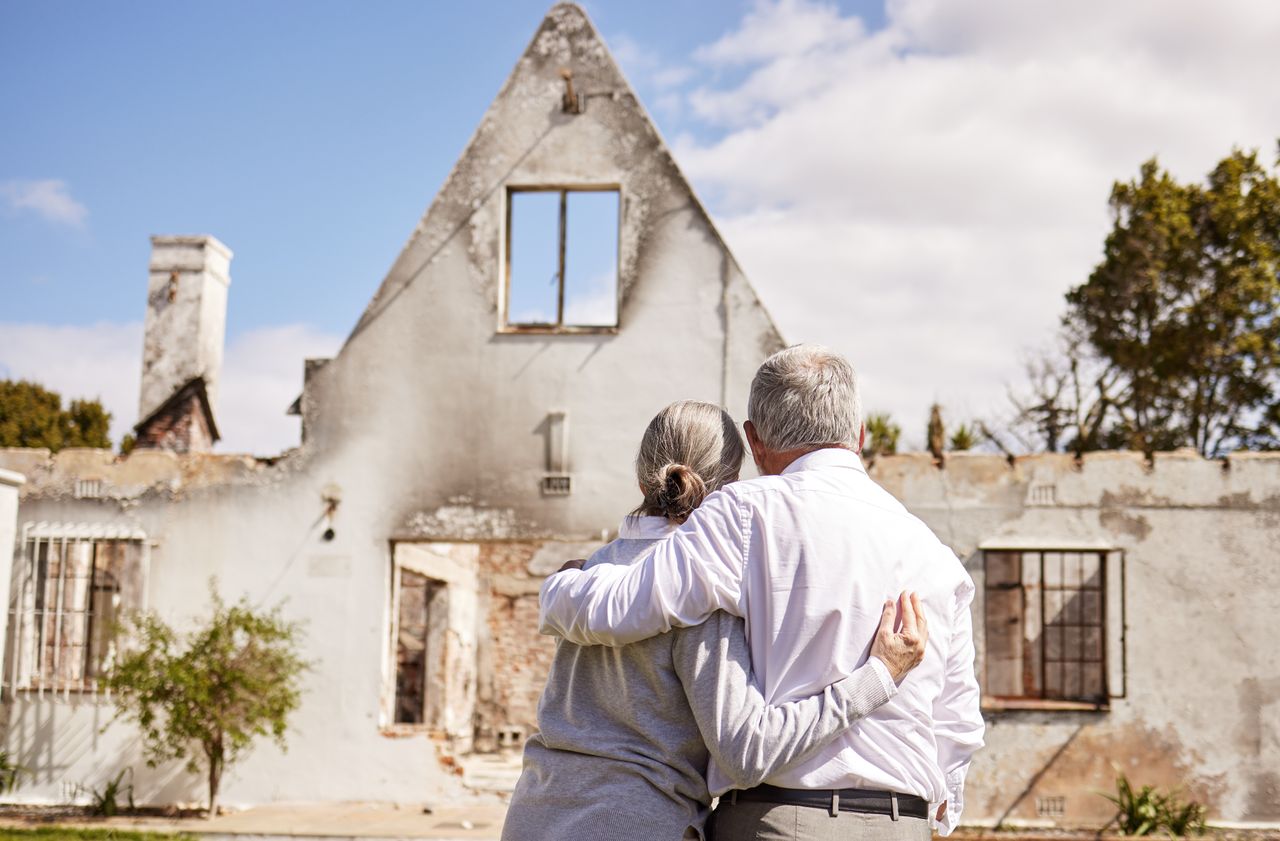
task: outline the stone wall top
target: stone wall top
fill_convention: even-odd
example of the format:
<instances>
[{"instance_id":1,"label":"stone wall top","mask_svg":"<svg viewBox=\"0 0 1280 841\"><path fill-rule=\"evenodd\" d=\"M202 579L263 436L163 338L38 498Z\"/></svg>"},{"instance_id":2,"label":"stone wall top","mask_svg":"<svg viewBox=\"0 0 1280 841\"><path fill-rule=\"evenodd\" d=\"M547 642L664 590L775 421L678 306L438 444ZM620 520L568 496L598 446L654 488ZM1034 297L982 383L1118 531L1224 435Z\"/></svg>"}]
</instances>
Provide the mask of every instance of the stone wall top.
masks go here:
<instances>
[{"instance_id":1,"label":"stone wall top","mask_svg":"<svg viewBox=\"0 0 1280 841\"><path fill-rule=\"evenodd\" d=\"M1019 504L1057 507L1191 507L1262 508L1280 510L1280 452L1233 453L1224 459L1207 459L1190 449L1155 454L1150 460L1139 452L1111 451L1088 453L1078 460L1073 454L1049 453L1008 458L1000 455L965 452L951 453L940 463L924 452L880 457L869 466L870 474L898 497L914 505Z\"/></svg>"},{"instance_id":2,"label":"stone wall top","mask_svg":"<svg viewBox=\"0 0 1280 841\"><path fill-rule=\"evenodd\" d=\"M136 450L126 456L120 456L107 449L83 448L66 448L55 454L44 448L0 448L0 473L25 476L26 483L22 488L22 496L68 496L81 498L132 499L150 491L177 491L235 483L261 475L271 466L269 462L243 455L217 455L205 453L181 455L161 450Z\"/></svg>"}]
</instances>

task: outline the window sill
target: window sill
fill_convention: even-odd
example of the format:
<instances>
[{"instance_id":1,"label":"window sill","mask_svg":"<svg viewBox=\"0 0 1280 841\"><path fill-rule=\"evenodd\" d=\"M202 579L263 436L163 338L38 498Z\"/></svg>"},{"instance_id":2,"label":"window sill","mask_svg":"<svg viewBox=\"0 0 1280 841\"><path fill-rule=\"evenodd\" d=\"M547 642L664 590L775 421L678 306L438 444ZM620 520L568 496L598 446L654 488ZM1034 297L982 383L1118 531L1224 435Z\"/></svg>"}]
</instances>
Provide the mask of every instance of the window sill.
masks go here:
<instances>
[{"instance_id":1,"label":"window sill","mask_svg":"<svg viewBox=\"0 0 1280 841\"><path fill-rule=\"evenodd\" d=\"M65 685L36 687L32 686L21 686L14 689L15 694L27 696L58 695L106 696L107 692L106 688L100 688L88 686Z\"/></svg>"},{"instance_id":2,"label":"window sill","mask_svg":"<svg viewBox=\"0 0 1280 841\"><path fill-rule=\"evenodd\" d=\"M426 736L432 739L442 739L447 735L444 731L427 724L394 723L380 726L380 735L389 738L405 738L419 736Z\"/></svg>"},{"instance_id":3,"label":"window sill","mask_svg":"<svg viewBox=\"0 0 1280 841\"><path fill-rule=\"evenodd\" d=\"M1107 712L1111 708L1108 702L1094 702L1022 698L1008 698L983 696L981 700L981 709L988 712L1017 711Z\"/></svg>"},{"instance_id":4,"label":"window sill","mask_svg":"<svg viewBox=\"0 0 1280 841\"><path fill-rule=\"evenodd\" d=\"M570 326L540 325L504 325L497 329L498 335L616 335L618 331L618 326Z\"/></svg>"}]
</instances>

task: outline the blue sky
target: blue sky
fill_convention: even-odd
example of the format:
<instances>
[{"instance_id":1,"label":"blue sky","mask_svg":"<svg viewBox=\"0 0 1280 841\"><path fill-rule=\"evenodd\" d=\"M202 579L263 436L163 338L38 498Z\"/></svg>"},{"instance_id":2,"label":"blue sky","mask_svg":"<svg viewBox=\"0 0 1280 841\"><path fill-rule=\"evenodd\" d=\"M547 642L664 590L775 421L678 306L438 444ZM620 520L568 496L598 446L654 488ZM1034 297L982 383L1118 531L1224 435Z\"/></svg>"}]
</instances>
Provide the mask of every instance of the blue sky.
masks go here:
<instances>
[{"instance_id":1,"label":"blue sky","mask_svg":"<svg viewBox=\"0 0 1280 841\"><path fill-rule=\"evenodd\" d=\"M57 225L33 213L0 216L0 280L5 290L2 320L84 323L139 318L151 233L214 233L236 252L227 338L283 320L302 321L329 333L350 329L549 7L546 1L493 3L395 2L119 2L0 2L0 125L0 179L64 180L71 197L86 209L82 223ZM586 6L600 30L653 55L679 57L724 33L747 8L743 3L599 2ZM682 120L667 131L699 132L698 124Z\"/></svg>"},{"instance_id":2,"label":"blue sky","mask_svg":"<svg viewBox=\"0 0 1280 841\"><path fill-rule=\"evenodd\" d=\"M1183 0L887 0L749 0L714 2L592 0L584 4L788 340L827 343L851 357L863 378L865 404L898 417L908 446L921 444L929 403L939 399L949 420L1000 419L1027 356L1052 342L1066 291L1089 275L1109 224L1106 200L1113 179L1132 177L1152 154L1182 179L1199 179L1234 146L1273 150L1280 131L1280 3ZM296 421L281 414L300 388L302 358L336 351L419 219L550 5L543 0L490 3L295 0L199 2L0 0L0 375L38 379L69 396L100 396L114 414L117 438L135 421L149 234L211 232L235 251L219 416L224 451L273 452L297 442Z\"/></svg>"}]
</instances>

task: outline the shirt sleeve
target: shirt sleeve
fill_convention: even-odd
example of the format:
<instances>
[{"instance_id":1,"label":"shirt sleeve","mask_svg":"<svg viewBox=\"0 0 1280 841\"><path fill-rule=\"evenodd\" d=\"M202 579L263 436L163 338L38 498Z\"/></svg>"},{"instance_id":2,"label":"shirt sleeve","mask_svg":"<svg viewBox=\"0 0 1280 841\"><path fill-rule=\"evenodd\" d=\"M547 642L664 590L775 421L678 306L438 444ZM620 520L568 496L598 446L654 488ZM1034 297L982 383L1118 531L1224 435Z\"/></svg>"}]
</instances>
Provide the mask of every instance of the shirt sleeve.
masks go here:
<instances>
[{"instance_id":1,"label":"shirt sleeve","mask_svg":"<svg viewBox=\"0 0 1280 841\"><path fill-rule=\"evenodd\" d=\"M743 612L742 587L745 559L745 527L736 498L722 490L711 494L683 525L669 537L657 543L651 553L629 565L600 565L584 571L568 570L550 576L542 586L540 596L540 633L557 635L578 645L622 645L655 636L673 628L698 625L718 609L740 616Z\"/></svg>"},{"instance_id":2,"label":"shirt sleeve","mask_svg":"<svg viewBox=\"0 0 1280 841\"><path fill-rule=\"evenodd\" d=\"M957 592L942 692L934 703L933 712L939 766L944 774L947 792L947 809L942 821L935 820L939 803L932 804L931 823L942 836L949 835L958 824L963 810L963 791L965 779L973 754L983 746L985 726L980 709L980 692L976 678L971 608L974 596L974 585L968 576Z\"/></svg>"},{"instance_id":3,"label":"shirt sleeve","mask_svg":"<svg viewBox=\"0 0 1280 841\"><path fill-rule=\"evenodd\" d=\"M747 789L807 758L845 732L853 722L879 708L895 695L898 690L884 664L874 657L843 679L804 699L768 705L753 676L743 620L719 611L700 627L679 632L673 647L674 664L701 735L721 776L708 773L713 797L731 788Z\"/></svg>"}]
</instances>

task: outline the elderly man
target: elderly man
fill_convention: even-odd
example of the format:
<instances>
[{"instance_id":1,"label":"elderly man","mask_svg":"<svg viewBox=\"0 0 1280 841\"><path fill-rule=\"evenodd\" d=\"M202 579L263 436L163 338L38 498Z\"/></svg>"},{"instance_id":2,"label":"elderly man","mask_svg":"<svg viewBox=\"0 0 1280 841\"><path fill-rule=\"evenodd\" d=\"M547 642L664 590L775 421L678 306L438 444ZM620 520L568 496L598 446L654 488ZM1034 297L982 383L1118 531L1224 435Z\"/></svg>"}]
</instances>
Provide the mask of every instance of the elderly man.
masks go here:
<instances>
[{"instance_id":1,"label":"elderly man","mask_svg":"<svg viewBox=\"0 0 1280 841\"><path fill-rule=\"evenodd\" d=\"M855 372L845 359L822 347L799 345L774 354L761 366L752 383L745 432L762 477L730 485L708 497L676 533L645 558L629 566L601 565L586 572L567 568L542 586L541 630L580 644L621 645L701 622L718 609L745 618L754 673L769 703L800 699L853 672L866 658L886 597L909 589L919 593L931 627L924 662L904 679L895 698L810 759L758 787L723 796L710 824L713 838L928 839L933 826L948 835L961 817L965 773L984 732L975 677L970 607L975 586L954 554L867 475L859 457L865 437ZM712 789L728 789L714 767L708 771Z\"/></svg>"}]
</instances>

